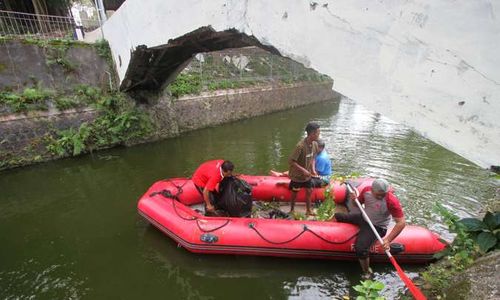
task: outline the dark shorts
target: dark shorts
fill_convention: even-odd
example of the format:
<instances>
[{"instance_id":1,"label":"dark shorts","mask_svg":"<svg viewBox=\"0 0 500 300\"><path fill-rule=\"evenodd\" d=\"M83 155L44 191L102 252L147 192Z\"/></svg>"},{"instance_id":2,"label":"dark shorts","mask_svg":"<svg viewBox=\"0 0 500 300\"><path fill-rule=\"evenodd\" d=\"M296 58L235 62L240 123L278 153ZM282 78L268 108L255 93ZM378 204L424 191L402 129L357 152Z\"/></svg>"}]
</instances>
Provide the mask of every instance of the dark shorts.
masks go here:
<instances>
[{"instance_id":1,"label":"dark shorts","mask_svg":"<svg viewBox=\"0 0 500 300\"><path fill-rule=\"evenodd\" d=\"M303 182L296 182L292 180L290 181L289 185L289 189L295 191L299 190L301 188L313 188L313 183L311 179L307 180L309 181Z\"/></svg>"},{"instance_id":2,"label":"dark shorts","mask_svg":"<svg viewBox=\"0 0 500 300\"><path fill-rule=\"evenodd\" d=\"M361 259L367 258L369 255L369 251L371 246L377 239L370 226L364 219L360 213L350 214L340 213L336 213L335 218L338 222L342 222L354 224L359 226L359 231L355 245L356 256ZM384 237L387 231L387 229L374 225L375 228L381 237Z\"/></svg>"},{"instance_id":3,"label":"dark shorts","mask_svg":"<svg viewBox=\"0 0 500 300\"><path fill-rule=\"evenodd\" d=\"M321 178L317 177L313 177L311 180L313 189L314 188L320 188L325 186L328 185L328 182L326 182Z\"/></svg>"}]
</instances>

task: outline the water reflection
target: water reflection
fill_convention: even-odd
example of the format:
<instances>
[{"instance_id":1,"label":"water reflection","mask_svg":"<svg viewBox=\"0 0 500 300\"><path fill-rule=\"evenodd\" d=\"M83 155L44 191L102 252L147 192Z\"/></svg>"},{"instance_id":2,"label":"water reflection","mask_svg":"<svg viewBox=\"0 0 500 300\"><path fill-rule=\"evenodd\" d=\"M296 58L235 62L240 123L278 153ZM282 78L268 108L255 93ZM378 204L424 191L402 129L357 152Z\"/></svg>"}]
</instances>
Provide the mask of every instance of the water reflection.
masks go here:
<instances>
[{"instance_id":1,"label":"water reflection","mask_svg":"<svg viewBox=\"0 0 500 300\"><path fill-rule=\"evenodd\" d=\"M58 264L46 265L34 259L28 259L12 270L6 270L0 271L0 298L5 299L32 299L36 298L55 299L79 299L86 295L89 289L87 288L85 279L80 279L74 271L75 263L62 265Z\"/></svg>"}]
</instances>

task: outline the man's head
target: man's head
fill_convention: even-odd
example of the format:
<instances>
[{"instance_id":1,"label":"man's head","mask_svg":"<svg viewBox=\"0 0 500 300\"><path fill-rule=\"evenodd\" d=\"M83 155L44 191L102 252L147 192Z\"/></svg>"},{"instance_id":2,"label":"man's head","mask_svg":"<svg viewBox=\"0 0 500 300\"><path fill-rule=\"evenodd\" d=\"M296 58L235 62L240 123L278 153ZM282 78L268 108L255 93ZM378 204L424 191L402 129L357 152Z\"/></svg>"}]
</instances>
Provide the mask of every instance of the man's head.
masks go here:
<instances>
[{"instance_id":1,"label":"man's head","mask_svg":"<svg viewBox=\"0 0 500 300\"><path fill-rule=\"evenodd\" d=\"M307 136L310 140L315 141L319 139L320 133L320 125L314 122L309 122L311 123L308 123L305 129Z\"/></svg>"},{"instance_id":2,"label":"man's head","mask_svg":"<svg viewBox=\"0 0 500 300\"><path fill-rule=\"evenodd\" d=\"M317 140L318 148L318 153L321 153L325 148L325 142L323 140L319 139Z\"/></svg>"},{"instance_id":3,"label":"man's head","mask_svg":"<svg viewBox=\"0 0 500 300\"><path fill-rule=\"evenodd\" d=\"M380 178L377 179L373 181L371 191L374 197L379 200L383 199L389 190L389 184L387 180Z\"/></svg>"},{"instance_id":4,"label":"man's head","mask_svg":"<svg viewBox=\"0 0 500 300\"><path fill-rule=\"evenodd\" d=\"M221 169L224 177L228 177L232 176L232 172L234 169L234 165L231 161L227 161L227 160L223 162L221 166Z\"/></svg>"}]
</instances>

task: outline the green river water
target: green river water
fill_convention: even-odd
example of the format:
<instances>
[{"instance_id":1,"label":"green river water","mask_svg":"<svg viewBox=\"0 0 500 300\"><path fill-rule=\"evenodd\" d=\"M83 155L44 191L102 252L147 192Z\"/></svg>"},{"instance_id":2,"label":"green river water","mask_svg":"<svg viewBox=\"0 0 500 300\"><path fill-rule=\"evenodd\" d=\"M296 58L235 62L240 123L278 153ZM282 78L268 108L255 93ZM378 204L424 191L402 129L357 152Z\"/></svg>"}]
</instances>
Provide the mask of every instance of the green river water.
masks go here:
<instances>
[{"instance_id":1,"label":"green river water","mask_svg":"<svg viewBox=\"0 0 500 300\"><path fill-rule=\"evenodd\" d=\"M144 221L136 212L136 201L154 181L170 177L189 176L199 163L212 158L231 159L236 165L237 173L264 174L270 169L286 170L288 155L302 135L305 124L312 119L319 122L336 172L349 173L356 171L368 176L386 177L396 188L409 222L425 226L449 239L450 235L432 209L434 203L439 202L459 216L475 216L482 209L486 200L493 197L497 182L487 172L405 127L344 98L340 101L326 102L184 134L180 137L129 148L118 148L70 159L66 159L0 173L0 299L300 299L330 299L353 293L352 287L360 281L358 262L347 262L276 258L203 255L191 254ZM390 299L404 288L390 265L375 265L376 278L389 286L384 292ZM413 277L420 266L404 266Z\"/></svg>"}]
</instances>

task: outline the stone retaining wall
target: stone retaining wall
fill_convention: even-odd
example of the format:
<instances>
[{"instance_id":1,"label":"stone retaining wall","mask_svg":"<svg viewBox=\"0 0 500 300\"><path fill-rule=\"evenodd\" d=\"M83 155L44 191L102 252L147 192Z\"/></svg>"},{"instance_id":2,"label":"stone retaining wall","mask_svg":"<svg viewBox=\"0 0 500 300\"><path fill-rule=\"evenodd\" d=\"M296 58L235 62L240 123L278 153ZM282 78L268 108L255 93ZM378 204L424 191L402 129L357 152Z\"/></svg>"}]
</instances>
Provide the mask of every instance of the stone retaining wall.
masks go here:
<instances>
[{"instance_id":1,"label":"stone retaining wall","mask_svg":"<svg viewBox=\"0 0 500 300\"><path fill-rule=\"evenodd\" d=\"M188 96L173 100L167 96L161 97L157 103L143 107L146 112L150 115L157 128L153 135L141 142L146 142L175 136L183 132L216 125L318 102L334 99L340 95L332 90L332 82L305 82L291 85L270 85L234 90L223 90L195 96ZM61 112L54 110L46 112L32 112L26 115L19 114L0 116L0 169L20 165L26 165L34 162L53 159L48 153L43 139L57 131L72 128L77 128L84 122L90 122L97 117L98 112L90 108L78 110L69 110Z\"/></svg>"},{"instance_id":2,"label":"stone retaining wall","mask_svg":"<svg viewBox=\"0 0 500 300\"><path fill-rule=\"evenodd\" d=\"M335 99L341 95L332 90L332 82L306 82L289 85L273 86L269 85L235 90L226 90L207 93L197 96L186 96L172 102L167 98L160 98L159 102L150 108L151 114L161 129L158 134L160 138L174 136L182 132L213 126L229 122L314 103Z\"/></svg>"},{"instance_id":3,"label":"stone retaining wall","mask_svg":"<svg viewBox=\"0 0 500 300\"><path fill-rule=\"evenodd\" d=\"M57 111L39 112L32 112L27 115L19 114L0 116L0 169L6 164L6 160L13 160L22 162L36 160L45 160L47 150L43 139L52 134L57 130L63 130L71 128L77 128L84 122L90 122L97 116L97 112L93 109L88 108L79 110L69 110L62 112Z\"/></svg>"}]
</instances>

